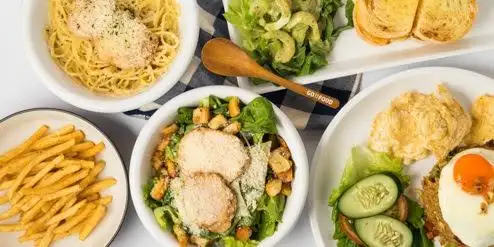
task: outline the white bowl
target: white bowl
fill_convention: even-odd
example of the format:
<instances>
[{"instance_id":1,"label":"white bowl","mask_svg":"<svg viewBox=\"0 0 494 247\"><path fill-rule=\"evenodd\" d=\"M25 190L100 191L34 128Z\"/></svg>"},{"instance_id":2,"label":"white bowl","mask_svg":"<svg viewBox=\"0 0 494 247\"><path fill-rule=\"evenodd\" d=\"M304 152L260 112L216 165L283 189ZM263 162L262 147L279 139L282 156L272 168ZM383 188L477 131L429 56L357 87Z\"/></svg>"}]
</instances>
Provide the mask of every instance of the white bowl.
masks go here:
<instances>
[{"instance_id":1,"label":"white bowl","mask_svg":"<svg viewBox=\"0 0 494 247\"><path fill-rule=\"evenodd\" d=\"M259 96L246 90L234 87L222 86L210 86L196 89L186 92L174 98L161 107L149 120L138 136L132 155L129 173L130 189L133 203L139 217L146 229L150 232L153 237L165 246L179 246L172 233L163 231L156 222L151 209L147 208L143 200L142 186L146 183L151 176L152 172L150 160L155 147L159 141L160 137L160 130L165 126L173 121L176 115L177 109L182 106L198 106L199 100L212 94L221 97L234 96L238 96L240 100L247 103ZM293 190L291 195L288 197L283 217L283 222L278 225L278 228L274 235L262 241L260 246L273 246L289 233L296 223L304 206L308 189L308 164L306 152L302 141L297 131L289 119L280 109L273 105L276 116L278 120L277 127L280 135L285 139L291 151L296 168L292 186Z\"/></svg>"},{"instance_id":2,"label":"white bowl","mask_svg":"<svg viewBox=\"0 0 494 247\"><path fill-rule=\"evenodd\" d=\"M91 111L112 113L125 111L137 108L145 104L156 100L172 88L179 80L186 70L194 54L197 43L199 31L198 16L198 9L196 1L184 0L176 0L181 7L180 24L179 28L180 34L180 47L177 55L173 62L169 67L167 72L153 85L137 95L123 97L110 97L96 94L77 84L62 70L56 65L52 59L45 41L43 31L48 22L48 6L49 0L24 0L21 13L22 17L22 29L24 46L28 57L34 69L41 78L41 80L49 90L64 101L77 107Z\"/></svg>"}]
</instances>

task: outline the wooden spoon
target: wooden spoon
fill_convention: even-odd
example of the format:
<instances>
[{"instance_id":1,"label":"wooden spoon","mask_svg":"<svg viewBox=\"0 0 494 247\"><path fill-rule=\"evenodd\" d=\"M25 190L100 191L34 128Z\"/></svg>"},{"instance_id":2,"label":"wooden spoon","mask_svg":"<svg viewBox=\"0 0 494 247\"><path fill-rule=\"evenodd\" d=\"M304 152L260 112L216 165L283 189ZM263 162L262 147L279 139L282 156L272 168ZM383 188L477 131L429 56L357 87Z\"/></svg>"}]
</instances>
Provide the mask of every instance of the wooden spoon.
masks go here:
<instances>
[{"instance_id":1,"label":"wooden spoon","mask_svg":"<svg viewBox=\"0 0 494 247\"><path fill-rule=\"evenodd\" d=\"M326 95L310 89L299 84L276 75L259 65L251 58L239 47L227 39L221 38L215 38L208 41L204 46L202 50L202 61L205 67L210 71L217 74L225 76L233 76L254 77L269 81L286 88L298 94L317 102L328 106L335 109L339 107L340 103L338 99Z\"/></svg>"}]
</instances>

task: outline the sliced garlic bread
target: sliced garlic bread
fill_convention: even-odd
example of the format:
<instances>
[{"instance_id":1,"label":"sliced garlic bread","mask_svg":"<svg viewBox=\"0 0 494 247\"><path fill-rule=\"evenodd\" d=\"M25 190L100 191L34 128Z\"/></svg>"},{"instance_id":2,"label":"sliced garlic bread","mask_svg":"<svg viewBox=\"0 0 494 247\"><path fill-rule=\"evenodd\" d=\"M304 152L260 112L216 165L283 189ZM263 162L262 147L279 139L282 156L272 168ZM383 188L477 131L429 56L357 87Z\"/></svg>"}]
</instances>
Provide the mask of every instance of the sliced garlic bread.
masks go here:
<instances>
[{"instance_id":1,"label":"sliced garlic bread","mask_svg":"<svg viewBox=\"0 0 494 247\"><path fill-rule=\"evenodd\" d=\"M357 17L359 13L358 9L358 5L355 5L353 11L353 20L355 29L357 34L365 41L373 45L377 45L381 46L389 44L392 40L386 39L378 38L371 35L360 27L359 21Z\"/></svg>"},{"instance_id":2,"label":"sliced garlic bread","mask_svg":"<svg viewBox=\"0 0 494 247\"><path fill-rule=\"evenodd\" d=\"M475 0L422 0L417 12L415 26L413 29L413 35L421 40L426 40L444 43L456 41L464 37L471 28L475 19L477 12L477 5Z\"/></svg>"},{"instance_id":3,"label":"sliced garlic bread","mask_svg":"<svg viewBox=\"0 0 494 247\"><path fill-rule=\"evenodd\" d=\"M360 24L360 29L368 33L377 38L386 39L400 39L406 36L409 36L412 30L414 24L415 16L420 0L357 0L356 7L358 8L357 19Z\"/></svg>"}]
</instances>

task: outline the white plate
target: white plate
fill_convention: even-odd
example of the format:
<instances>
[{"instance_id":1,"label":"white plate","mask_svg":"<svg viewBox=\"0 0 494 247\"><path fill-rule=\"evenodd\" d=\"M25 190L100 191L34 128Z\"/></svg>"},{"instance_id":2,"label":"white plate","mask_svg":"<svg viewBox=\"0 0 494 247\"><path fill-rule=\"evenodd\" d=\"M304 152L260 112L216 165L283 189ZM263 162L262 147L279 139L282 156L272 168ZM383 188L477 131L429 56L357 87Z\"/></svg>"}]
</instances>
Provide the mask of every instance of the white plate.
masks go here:
<instances>
[{"instance_id":1,"label":"white plate","mask_svg":"<svg viewBox=\"0 0 494 247\"><path fill-rule=\"evenodd\" d=\"M127 207L128 195L128 189L126 173L123 162L118 152L113 144L103 132L90 122L74 114L60 110L54 109L32 109L13 114L1 120L0 121L0 154L16 145L32 134L39 127L44 124L49 126L51 131L68 124L74 124L76 128L81 130L86 134L86 139L94 141L103 141L106 146L105 150L97 157L106 161L106 167L99 176L100 178L109 177L113 177L117 179L117 184L101 193L104 195L109 195L113 196L113 201L108 207L107 214L100 223L85 241L80 241L75 235L55 242L50 246L57 247L67 246L76 247L99 247L108 246L117 234L124 219ZM15 247L20 246L33 246L33 242L28 242L24 244L18 243L17 237L21 236L21 232L5 233L0 234L0 240L1 246ZM0 207L0 212L7 210L8 206L4 205Z\"/></svg>"},{"instance_id":2,"label":"white plate","mask_svg":"<svg viewBox=\"0 0 494 247\"><path fill-rule=\"evenodd\" d=\"M473 28L467 36L462 40L452 44L443 44L423 43L412 39L402 42L396 42L386 46L373 46L366 43L360 38L359 38L354 29L343 32L337 41L328 61L328 66L319 70L315 74L295 78L291 78L302 84L305 84L373 70L447 57L490 49L494 49L494 29L491 24L494 23L494 5L491 0L477 0L479 11L476 21ZM245 77L238 77L240 87L248 89L257 93L263 93L283 89L269 84L257 86L253 84ZM237 44L242 44L239 31L233 25L229 24L228 26L231 39ZM345 23L345 18L341 8L335 19L335 23ZM226 11L231 0L223 0Z\"/></svg>"},{"instance_id":3,"label":"white plate","mask_svg":"<svg viewBox=\"0 0 494 247\"><path fill-rule=\"evenodd\" d=\"M455 97L466 110L470 111L472 102L480 95L494 93L494 80L485 76L472 72L460 69L439 67L428 67L409 70L393 75L378 82L364 90L348 102L334 118L322 136L313 159L311 169L311 182L309 194L310 212L310 221L314 237L318 246L336 246L336 242L332 239L333 229L331 218L331 209L327 204L328 197L333 188L339 185L341 176L347 159L353 146L366 144L368 139L373 119L377 114L389 107L392 99L407 91L415 90L425 93L434 92L438 83L444 83L452 92ZM434 158L428 158L408 167L408 172L412 177L411 188L419 188L421 179L433 166Z\"/></svg>"}]
</instances>

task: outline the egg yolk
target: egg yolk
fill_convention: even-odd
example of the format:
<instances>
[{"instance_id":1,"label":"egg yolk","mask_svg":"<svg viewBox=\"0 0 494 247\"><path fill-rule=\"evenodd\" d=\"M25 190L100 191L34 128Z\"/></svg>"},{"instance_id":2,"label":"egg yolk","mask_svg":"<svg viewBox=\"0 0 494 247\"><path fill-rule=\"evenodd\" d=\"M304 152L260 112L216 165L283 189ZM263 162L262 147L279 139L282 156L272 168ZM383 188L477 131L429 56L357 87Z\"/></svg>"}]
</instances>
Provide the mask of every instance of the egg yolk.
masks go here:
<instances>
[{"instance_id":1,"label":"egg yolk","mask_svg":"<svg viewBox=\"0 0 494 247\"><path fill-rule=\"evenodd\" d=\"M468 193L479 195L484 195L490 190L489 186L494 178L494 168L485 158L480 155L474 154L468 154L459 158L456 162L454 168L454 178L457 183L461 186L462 190Z\"/></svg>"}]
</instances>

